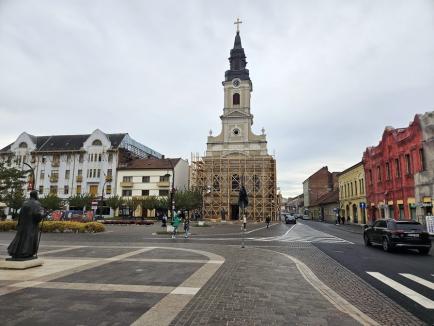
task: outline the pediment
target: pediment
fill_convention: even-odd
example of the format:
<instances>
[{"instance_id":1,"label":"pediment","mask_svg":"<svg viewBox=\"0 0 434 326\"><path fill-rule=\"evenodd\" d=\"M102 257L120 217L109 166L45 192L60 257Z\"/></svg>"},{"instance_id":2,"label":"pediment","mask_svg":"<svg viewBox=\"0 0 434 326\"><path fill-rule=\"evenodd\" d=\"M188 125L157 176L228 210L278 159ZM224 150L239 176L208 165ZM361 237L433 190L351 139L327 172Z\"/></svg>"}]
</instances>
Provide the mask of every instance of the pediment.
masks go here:
<instances>
[{"instance_id":1,"label":"pediment","mask_svg":"<svg viewBox=\"0 0 434 326\"><path fill-rule=\"evenodd\" d=\"M249 117L249 114L246 113L241 111L235 110L225 115L223 115L223 117L240 118Z\"/></svg>"}]
</instances>

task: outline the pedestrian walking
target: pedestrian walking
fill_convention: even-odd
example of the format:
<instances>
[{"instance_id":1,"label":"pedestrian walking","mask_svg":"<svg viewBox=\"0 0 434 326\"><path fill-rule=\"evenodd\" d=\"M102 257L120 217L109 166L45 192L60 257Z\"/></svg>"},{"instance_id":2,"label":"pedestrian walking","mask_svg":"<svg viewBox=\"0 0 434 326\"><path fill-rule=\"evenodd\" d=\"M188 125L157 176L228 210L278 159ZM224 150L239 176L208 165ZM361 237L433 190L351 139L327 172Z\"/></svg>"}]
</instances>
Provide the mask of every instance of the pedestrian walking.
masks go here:
<instances>
[{"instance_id":1,"label":"pedestrian walking","mask_svg":"<svg viewBox=\"0 0 434 326\"><path fill-rule=\"evenodd\" d=\"M269 228L271 220L270 216L267 216L266 219L266 224L267 230Z\"/></svg>"},{"instance_id":2,"label":"pedestrian walking","mask_svg":"<svg viewBox=\"0 0 434 326\"><path fill-rule=\"evenodd\" d=\"M247 222L246 216L244 213L243 218L243 229L246 230Z\"/></svg>"},{"instance_id":3,"label":"pedestrian walking","mask_svg":"<svg viewBox=\"0 0 434 326\"><path fill-rule=\"evenodd\" d=\"M184 221L184 238L188 238L189 236L190 222L190 218L187 216Z\"/></svg>"},{"instance_id":4,"label":"pedestrian walking","mask_svg":"<svg viewBox=\"0 0 434 326\"><path fill-rule=\"evenodd\" d=\"M162 227L166 227L167 225L167 216L164 212L162 218Z\"/></svg>"},{"instance_id":5,"label":"pedestrian walking","mask_svg":"<svg viewBox=\"0 0 434 326\"><path fill-rule=\"evenodd\" d=\"M340 223L340 216L337 212L336 215L336 221L335 225L341 224Z\"/></svg>"},{"instance_id":6,"label":"pedestrian walking","mask_svg":"<svg viewBox=\"0 0 434 326\"><path fill-rule=\"evenodd\" d=\"M171 223L173 227L172 239L176 238L177 230L181 222L181 218L180 217L181 213L179 210L178 213L175 213L172 219L172 223Z\"/></svg>"}]
</instances>

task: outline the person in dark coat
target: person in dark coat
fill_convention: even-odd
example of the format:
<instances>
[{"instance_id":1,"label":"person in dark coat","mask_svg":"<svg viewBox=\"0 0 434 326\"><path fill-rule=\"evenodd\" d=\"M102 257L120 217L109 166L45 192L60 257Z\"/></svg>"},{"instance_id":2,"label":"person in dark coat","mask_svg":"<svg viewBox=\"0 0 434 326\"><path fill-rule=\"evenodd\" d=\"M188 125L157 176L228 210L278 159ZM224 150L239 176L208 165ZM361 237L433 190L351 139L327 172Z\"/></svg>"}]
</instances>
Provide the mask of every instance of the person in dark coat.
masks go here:
<instances>
[{"instance_id":1,"label":"person in dark coat","mask_svg":"<svg viewBox=\"0 0 434 326\"><path fill-rule=\"evenodd\" d=\"M19 214L19 217L17 227L17 233L8 248L8 252L12 259L19 259L23 260L28 259L32 259L37 254L38 248L38 239L39 223L43 217L43 209L38 199L38 195L36 191L32 191L30 194L30 198L24 202Z\"/></svg>"}]
</instances>

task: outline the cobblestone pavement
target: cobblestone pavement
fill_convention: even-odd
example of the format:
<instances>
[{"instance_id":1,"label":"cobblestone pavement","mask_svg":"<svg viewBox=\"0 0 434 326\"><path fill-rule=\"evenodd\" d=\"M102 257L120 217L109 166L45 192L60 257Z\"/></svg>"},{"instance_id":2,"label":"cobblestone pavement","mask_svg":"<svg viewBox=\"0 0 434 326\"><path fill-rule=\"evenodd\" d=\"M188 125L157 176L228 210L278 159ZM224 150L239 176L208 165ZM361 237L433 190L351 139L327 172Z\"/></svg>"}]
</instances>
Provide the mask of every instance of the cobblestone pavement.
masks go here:
<instances>
[{"instance_id":1,"label":"cobblestone pavement","mask_svg":"<svg viewBox=\"0 0 434 326\"><path fill-rule=\"evenodd\" d=\"M5 271L0 271L0 301L9 305L0 305L0 314L4 325L30 324L101 325L113 324L160 325L356 325L364 324L399 325L424 325L421 321L309 242L250 241L244 249L240 248L239 241L190 241L182 239L171 240L157 236L149 243L147 239L160 227L156 225L151 227L136 226L120 227L108 227L108 232L100 234L44 234L40 255L46 260L44 269L29 271L20 275L6 276ZM219 238L226 236L231 239L239 232L239 225L216 226L195 229L196 237ZM289 226L280 223L267 230L259 223L249 227L251 239L279 236L287 232ZM2 233L0 237L0 255L6 255L6 246L13 237L13 233ZM336 245L353 246L349 242ZM305 267L301 268L297 261Z\"/></svg>"}]
</instances>

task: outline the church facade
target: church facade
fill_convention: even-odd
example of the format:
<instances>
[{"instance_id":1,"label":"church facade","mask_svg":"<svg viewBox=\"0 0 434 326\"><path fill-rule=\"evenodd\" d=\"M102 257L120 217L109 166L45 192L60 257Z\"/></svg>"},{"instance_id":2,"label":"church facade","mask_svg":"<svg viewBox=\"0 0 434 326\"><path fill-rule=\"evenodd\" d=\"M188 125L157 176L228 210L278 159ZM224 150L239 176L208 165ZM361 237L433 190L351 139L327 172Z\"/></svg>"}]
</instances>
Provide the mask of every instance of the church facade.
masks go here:
<instances>
[{"instance_id":1,"label":"church facade","mask_svg":"<svg viewBox=\"0 0 434 326\"><path fill-rule=\"evenodd\" d=\"M223 113L220 117L222 124L220 135L213 136L210 132L207 142L207 148L205 157L192 157L192 185L203 192L203 214L205 218L240 219L240 210L238 204L239 193L241 186L245 187L249 200L249 204L245 211L248 220L257 220L264 219L269 215L273 220L278 219L278 201L276 193L276 160L267 152L267 142L264 128L261 134L257 135L252 131L253 119L250 109L251 92L253 90L245 55L241 42L239 30L237 30L233 48L230 52L230 69L225 72L225 79L222 83L224 92L224 104Z\"/></svg>"}]
</instances>

